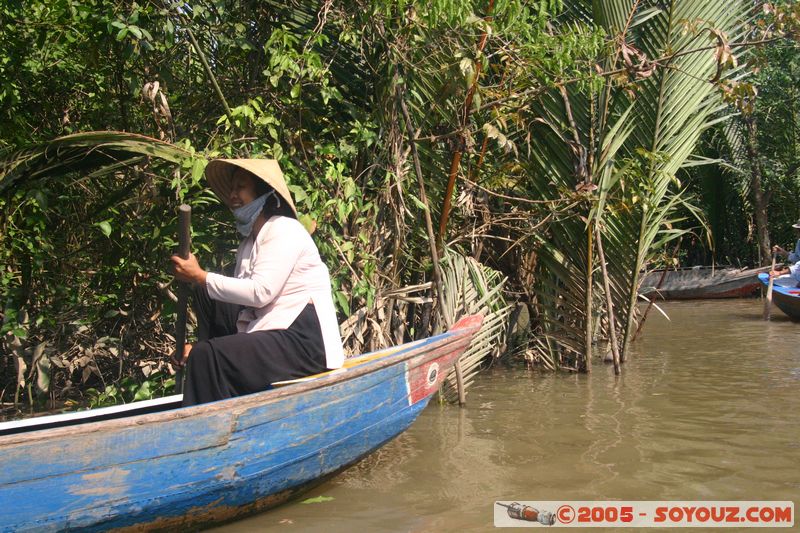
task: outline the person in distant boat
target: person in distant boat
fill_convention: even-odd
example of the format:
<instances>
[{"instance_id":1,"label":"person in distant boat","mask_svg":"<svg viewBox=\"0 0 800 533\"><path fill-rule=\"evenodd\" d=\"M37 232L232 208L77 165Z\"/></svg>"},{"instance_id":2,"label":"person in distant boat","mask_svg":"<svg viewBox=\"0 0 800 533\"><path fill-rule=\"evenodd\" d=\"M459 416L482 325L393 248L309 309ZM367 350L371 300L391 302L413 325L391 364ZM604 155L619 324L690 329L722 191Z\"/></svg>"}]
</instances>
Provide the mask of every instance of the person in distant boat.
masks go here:
<instances>
[{"instance_id":1,"label":"person in distant boat","mask_svg":"<svg viewBox=\"0 0 800 533\"><path fill-rule=\"evenodd\" d=\"M794 228L797 239L794 250L790 252L777 245L773 246L773 253L778 254L776 255L787 257L788 262L792 263L796 263L800 261L800 221L799 221L791 226Z\"/></svg>"},{"instance_id":2,"label":"person in distant boat","mask_svg":"<svg viewBox=\"0 0 800 533\"><path fill-rule=\"evenodd\" d=\"M175 361L179 365L186 365L183 405L188 406L266 390L275 382L303 377L341 367L344 359L341 338L332 298L329 274L310 235L297 219L295 207L277 161L253 159L217 159L208 164L205 175L212 190L233 213L241 240L236 257L235 275L231 277L203 270L194 255L185 260L176 255L171 257L176 279L194 284L193 305L198 320L197 333L198 342L186 348L183 361Z\"/></svg>"}]
</instances>

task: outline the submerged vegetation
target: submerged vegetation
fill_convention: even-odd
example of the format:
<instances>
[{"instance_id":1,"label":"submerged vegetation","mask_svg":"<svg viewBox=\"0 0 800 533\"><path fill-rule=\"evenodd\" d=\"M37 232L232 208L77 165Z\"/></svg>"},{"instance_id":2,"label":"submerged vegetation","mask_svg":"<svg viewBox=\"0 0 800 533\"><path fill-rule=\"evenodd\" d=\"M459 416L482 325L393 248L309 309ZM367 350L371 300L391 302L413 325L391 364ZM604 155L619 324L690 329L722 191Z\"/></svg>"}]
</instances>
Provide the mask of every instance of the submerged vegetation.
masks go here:
<instances>
[{"instance_id":1,"label":"submerged vegetation","mask_svg":"<svg viewBox=\"0 0 800 533\"><path fill-rule=\"evenodd\" d=\"M440 332L464 313L480 310L492 316L464 362L467 382L486 358L509 354L555 369L585 372L607 344L618 371L641 319L637 310L639 276L644 269L688 259L766 262L772 234L787 243L786 228L800 216L798 205L797 54L798 6L788 2L768 4L742 0L576 0L388 1L200 1L59 0L4 4L0 9L0 305L3 351L0 363L0 402L4 406L130 401L164 393L174 384L168 362L175 311L166 258L175 247L176 205L188 202L194 209L193 250L214 271L228 268L236 242L230 219L202 182L203 167L211 157L278 158L302 216L330 268L347 351L358 353Z\"/></svg>"}]
</instances>

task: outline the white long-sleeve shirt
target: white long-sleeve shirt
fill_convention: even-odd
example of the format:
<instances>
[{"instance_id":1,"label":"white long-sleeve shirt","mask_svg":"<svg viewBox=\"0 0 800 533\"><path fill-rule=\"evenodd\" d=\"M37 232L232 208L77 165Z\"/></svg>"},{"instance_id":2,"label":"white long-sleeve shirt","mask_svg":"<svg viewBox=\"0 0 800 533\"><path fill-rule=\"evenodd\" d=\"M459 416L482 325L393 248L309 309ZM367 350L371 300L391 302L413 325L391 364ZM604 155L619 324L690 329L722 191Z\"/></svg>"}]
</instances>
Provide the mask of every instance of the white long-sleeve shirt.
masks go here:
<instances>
[{"instance_id":1,"label":"white long-sleeve shirt","mask_svg":"<svg viewBox=\"0 0 800 533\"><path fill-rule=\"evenodd\" d=\"M794 251L788 253L788 261L792 263L796 263L800 261L800 239L798 239L796 243L796 245Z\"/></svg>"},{"instance_id":2,"label":"white long-sleeve shirt","mask_svg":"<svg viewBox=\"0 0 800 533\"><path fill-rule=\"evenodd\" d=\"M800 282L800 262L796 262L790 265L789 266L789 272L791 276L795 281Z\"/></svg>"},{"instance_id":3,"label":"white long-sleeve shirt","mask_svg":"<svg viewBox=\"0 0 800 533\"><path fill-rule=\"evenodd\" d=\"M255 238L251 236L243 240L238 249L234 278L208 272L206 284L211 299L245 306L238 316L237 327L239 332L287 329L309 302L313 303L320 324L326 355L326 366L331 369L342 367L344 359L342 342L332 298L329 271L322 261L311 237L304 227L295 219L282 216L273 216L264 224Z\"/></svg>"}]
</instances>

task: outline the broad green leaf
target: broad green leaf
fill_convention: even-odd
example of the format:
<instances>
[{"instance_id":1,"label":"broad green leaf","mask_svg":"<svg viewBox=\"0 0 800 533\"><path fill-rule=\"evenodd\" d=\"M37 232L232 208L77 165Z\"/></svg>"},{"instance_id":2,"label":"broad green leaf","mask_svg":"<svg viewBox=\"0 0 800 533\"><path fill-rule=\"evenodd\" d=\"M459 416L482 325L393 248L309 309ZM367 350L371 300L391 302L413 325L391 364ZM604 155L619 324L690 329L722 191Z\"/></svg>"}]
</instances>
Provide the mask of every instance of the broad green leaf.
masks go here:
<instances>
[{"instance_id":1,"label":"broad green leaf","mask_svg":"<svg viewBox=\"0 0 800 533\"><path fill-rule=\"evenodd\" d=\"M346 295L341 291L335 291L334 295L339 308L343 311L345 315L350 315L350 308L348 299Z\"/></svg>"},{"instance_id":2,"label":"broad green leaf","mask_svg":"<svg viewBox=\"0 0 800 533\"><path fill-rule=\"evenodd\" d=\"M304 227L309 234L313 234L316 230L317 226L316 222L310 215L304 214L298 216L299 221Z\"/></svg>"},{"instance_id":3,"label":"broad green leaf","mask_svg":"<svg viewBox=\"0 0 800 533\"><path fill-rule=\"evenodd\" d=\"M96 224L100 229L103 234L107 237L110 237L112 231L112 227L108 221L103 221Z\"/></svg>"},{"instance_id":4,"label":"broad green leaf","mask_svg":"<svg viewBox=\"0 0 800 533\"><path fill-rule=\"evenodd\" d=\"M133 398L133 401L140 401L150 399L152 398L152 393L150 389L150 381L145 381L137 390Z\"/></svg>"},{"instance_id":5,"label":"broad green leaf","mask_svg":"<svg viewBox=\"0 0 800 533\"><path fill-rule=\"evenodd\" d=\"M296 185L289 185L288 187L293 197L296 204L299 204L307 200L308 196L304 188Z\"/></svg>"},{"instance_id":6,"label":"broad green leaf","mask_svg":"<svg viewBox=\"0 0 800 533\"><path fill-rule=\"evenodd\" d=\"M334 499L334 497L322 496L316 496L318 497L314 497L306 499L299 503L304 504L309 504L322 503L335 500Z\"/></svg>"}]
</instances>

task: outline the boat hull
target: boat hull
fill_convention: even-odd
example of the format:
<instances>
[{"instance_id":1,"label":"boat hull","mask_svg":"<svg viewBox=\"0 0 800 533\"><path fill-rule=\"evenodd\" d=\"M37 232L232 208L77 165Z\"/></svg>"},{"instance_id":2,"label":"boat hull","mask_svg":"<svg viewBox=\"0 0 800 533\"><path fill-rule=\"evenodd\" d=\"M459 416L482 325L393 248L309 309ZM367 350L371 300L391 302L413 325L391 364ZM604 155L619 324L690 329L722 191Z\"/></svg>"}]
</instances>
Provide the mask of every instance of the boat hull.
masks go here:
<instances>
[{"instance_id":1,"label":"boat hull","mask_svg":"<svg viewBox=\"0 0 800 533\"><path fill-rule=\"evenodd\" d=\"M415 420L480 325L480 317L472 317L446 334L396 349L394 353L327 376L248 396L166 412L9 435L0 437L3 468L0 474L0 531L55 531L81 528L89 531L115 529L157 530L184 529L228 521L278 505L355 462L404 431Z\"/></svg>"},{"instance_id":2,"label":"boat hull","mask_svg":"<svg viewBox=\"0 0 800 533\"><path fill-rule=\"evenodd\" d=\"M796 282L786 277L778 277L773 286L772 301L779 309L791 319L795 321L800 321L800 290L797 286ZM769 278L767 274L759 274L759 281L767 288L769 283Z\"/></svg>"},{"instance_id":3,"label":"boat hull","mask_svg":"<svg viewBox=\"0 0 800 533\"><path fill-rule=\"evenodd\" d=\"M654 297L665 300L710 299L735 298L754 296L760 284L757 275L765 269L730 269L703 267L695 267L680 270L654 271L647 274L642 280L640 293L648 297Z\"/></svg>"}]
</instances>

